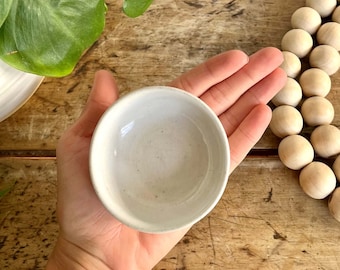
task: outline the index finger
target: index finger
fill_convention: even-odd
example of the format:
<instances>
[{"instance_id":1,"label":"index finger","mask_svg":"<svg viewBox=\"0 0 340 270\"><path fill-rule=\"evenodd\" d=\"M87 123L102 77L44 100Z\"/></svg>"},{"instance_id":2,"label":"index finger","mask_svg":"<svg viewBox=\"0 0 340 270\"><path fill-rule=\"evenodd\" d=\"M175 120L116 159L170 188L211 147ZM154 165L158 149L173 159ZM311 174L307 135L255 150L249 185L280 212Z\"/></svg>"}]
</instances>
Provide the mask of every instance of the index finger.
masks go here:
<instances>
[{"instance_id":1,"label":"index finger","mask_svg":"<svg viewBox=\"0 0 340 270\"><path fill-rule=\"evenodd\" d=\"M214 86L201 96L201 99L213 109L217 115L219 115L229 108L246 92L276 69L282 64L283 58L281 51L275 48L268 47L260 50L250 56L249 62L237 72L225 80Z\"/></svg>"},{"instance_id":2,"label":"index finger","mask_svg":"<svg viewBox=\"0 0 340 270\"><path fill-rule=\"evenodd\" d=\"M170 83L169 85L178 88L185 90L197 96L201 95L210 88L215 85L221 82L235 73L248 63L248 56L244 52L237 50L231 50L213 57L189 71L185 73Z\"/></svg>"},{"instance_id":3,"label":"index finger","mask_svg":"<svg viewBox=\"0 0 340 270\"><path fill-rule=\"evenodd\" d=\"M80 136L86 137L91 136L99 120L108 107L113 104L118 97L118 89L114 79L112 75L109 71L101 70L96 72L92 91L91 92L86 105L81 116L71 129L74 132Z\"/></svg>"}]
</instances>

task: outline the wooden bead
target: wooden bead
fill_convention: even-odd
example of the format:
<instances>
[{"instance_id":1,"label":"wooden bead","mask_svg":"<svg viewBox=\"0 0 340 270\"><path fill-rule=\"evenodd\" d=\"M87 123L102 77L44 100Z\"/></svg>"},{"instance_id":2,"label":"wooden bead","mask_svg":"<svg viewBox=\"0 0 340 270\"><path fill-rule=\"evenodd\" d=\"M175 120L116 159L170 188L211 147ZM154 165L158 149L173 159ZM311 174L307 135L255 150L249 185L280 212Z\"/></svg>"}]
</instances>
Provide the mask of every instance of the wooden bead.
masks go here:
<instances>
[{"instance_id":1,"label":"wooden bead","mask_svg":"<svg viewBox=\"0 0 340 270\"><path fill-rule=\"evenodd\" d=\"M312 51L309 58L310 66L313 67L319 68L323 70L329 75L331 75L335 74L338 70L340 66L340 56L337 50L331 46L327 45L318 45L320 46L315 47Z\"/></svg>"},{"instance_id":2,"label":"wooden bead","mask_svg":"<svg viewBox=\"0 0 340 270\"><path fill-rule=\"evenodd\" d=\"M321 25L322 21L320 14L314 9L309 7L301 7L294 12L291 18L291 22L292 28L298 29L302 29L306 31L311 34L315 34Z\"/></svg>"},{"instance_id":3,"label":"wooden bead","mask_svg":"<svg viewBox=\"0 0 340 270\"><path fill-rule=\"evenodd\" d=\"M281 140L278 149L279 158L285 166L293 170L300 170L308 164L312 162L314 157L314 151L312 146L309 141L300 135L290 135Z\"/></svg>"},{"instance_id":4,"label":"wooden bead","mask_svg":"<svg viewBox=\"0 0 340 270\"><path fill-rule=\"evenodd\" d=\"M317 199L324 199L333 192L336 187L336 178L331 168L324 163L315 161L309 164L301 170L299 177L300 186L306 194L312 198Z\"/></svg>"},{"instance_id":5,"label":"wooden bead","mask_svg":"<svg viewBox=\"0 0 340 270\"><path fill-rule=\"evenodd\" d=\"M331 195L328 201L328 207L331 214L336 220L340 222L340 189L339 187L335 189Z\"/></svg>"},{"instance_id":6,"label":"wooden bead","mask_svg":"<svg viewBox=\"0 0 340 270\"><path fill-rule=\"evenodd\" d=\"M303 119L299 111L295 108L291 106L286 105L282 105L274 109L272 113L272 118L270 123L269 126L271 130L276 136L281 138L285 137L289 135L299 134L301 131L303 127Z\"/></svg>"},{"instance_id":7,"label":"wooden bead","mask_svg":"<svg viewBox=\"0 0 340 270\"><path fill-rule=\"evenodd\" d=\"M329 22L324 24L320 27L320 28L317 33L317 40L319 44L323 44L332 46L333 47L338 51L340 51L340 24L336 22Z\"/></svg>"},{"instance_id":8,"label":"wooden bead","mask_svg":"<svg viewBox=\"0 0 340 270\"><path fill-rule=\"evenodd\" d=\"M299 82L302 89L303 93L306 97L316 96L320 96L323 97L327 96L331 89L331 80L329 75L324 71L320 69L316 68L310 68L303 72L300 77Z\"/></svg>"},{"instance_id":9,"label":"wooden bead","mask_svg":"<svg viewBox=\"0 0 340 270\"><path fill-rule=\"evenodd\" d=\"M334 11L332 15L332 21L339 23L340 23L340 6L338 6Z\"/></svg>"},{"instance_id":10,"label":"wooden bead","mask_svg":"<svg viewBox=\"0 0 340 270\"><path fill-rule=\"evenodd\" d=\"M340 154L335 160L332 167L335 174L339 182L340 182Z\"/></svg>"},{"instance_id":11,"label":"wooden bead","mask_svg":"<svg viewBox=\"0 0 340 270\"><path fill-rule=\"evenodd\" d=\"M316 97L311 97L306 99L303 103L301 107L301 113L306 124L310 126L328 125L329 124L333 121L334 117L334 109L332 103L328 100L326 98L322 97L314 96Z\"/></svg>"},{"instance_id":12,"label":"wooden bead","mask_svg":"<svg viewBox=\"0 0 340 270\"><path fill-rule=\"evenodd\" d=\"M281 43L281 49L284 51L289 51L298 56L296 57L302 58L306 56L311 50L313 46L313 40L310 34L304 30L300 29L293 29L289 31L283 36Z\"/></svg>"},{"instance_id":13,"label":"wooden bead","mask_svg":"<svg viewBox=\"0 0 340 270\"><path fill-rule=\"evenodd\" d=\"M340 130L336 127L332 125L322 125L313 130L311 134L310 140L313 147L316 153L320 156L324 158L329 158L333 156L338 155L340 152Z\"/></svg>"},{"instance_id":14,"label":"wooden bead","mask_svg":"<svg viewBox=\"0 0 340 270\"><path fill-rule=\"evenodd\" d=\"M287 78L287 80L285 86L273 97L272 102L275 106L285 105L289 105L295 107L299 104L302 99L302 90L300 85L295 79L291 78Z\"/></svg>"},{"instance_id":15,"label":"wooden bead","mask_svg":"<svg viewBox=\"0 0 340 270\"><path fill-rule=\"evenodd\" d=\"M294 78L298 76L301 70L301 62L299 58L294 54L292 52L286 51L284 51L282 52L284 60L280 67L286 72L288 77Z\"/></svg>"},{"instance_id":16,"label":"wooden bead","mask_svg":"<svg viewBox=\"0 0 340 270\"><path fill-rule=\"evenodd\" d=\"M336 8L337 4L337 0L306 0L306 6L314 9L319 13L322 18L326 17L332 14L333 10Z\"/></svg>"}]
</instances>

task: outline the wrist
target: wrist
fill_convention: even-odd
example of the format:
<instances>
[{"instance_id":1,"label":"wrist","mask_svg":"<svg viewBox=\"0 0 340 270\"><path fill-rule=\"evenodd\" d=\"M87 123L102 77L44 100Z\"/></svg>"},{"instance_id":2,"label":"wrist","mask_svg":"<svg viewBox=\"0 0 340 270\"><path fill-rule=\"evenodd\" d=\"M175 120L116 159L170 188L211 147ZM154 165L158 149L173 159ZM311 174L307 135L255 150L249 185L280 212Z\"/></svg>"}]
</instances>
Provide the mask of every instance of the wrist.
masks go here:
<instances>
[{"instance_id":1,"label":"wrist","mask_svg":"<svg viewBox=\"0 0 340 270\"><path fill-rule=\"evenodd\" d=\"M75 245L60 237L59 237L47 263L46 270L90 270L94 270L98 269L103 270L113 270L109 267L102 261L81 248Z\"/></svg>"}]
</instances>

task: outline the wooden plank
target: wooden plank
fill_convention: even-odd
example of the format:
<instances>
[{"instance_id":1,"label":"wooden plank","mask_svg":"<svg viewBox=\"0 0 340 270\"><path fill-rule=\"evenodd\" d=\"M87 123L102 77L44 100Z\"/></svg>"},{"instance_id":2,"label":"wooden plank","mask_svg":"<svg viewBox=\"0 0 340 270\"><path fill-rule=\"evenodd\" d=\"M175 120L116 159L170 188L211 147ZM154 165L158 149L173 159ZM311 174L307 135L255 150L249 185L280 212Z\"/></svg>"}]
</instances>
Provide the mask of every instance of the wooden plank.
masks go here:
<instances>
[{"instance_id":1,"label":"wooden plank","mask_svg":"<svg viewBox=\"0 0 340 270\"><path fill-rule=\"evenodd\" d=\"M0 188L11 187L11 192L1 198L0 205L0 269L43 269L58 233L58 225L56 221L56 177L55 160L11 159L0 159Z\"/></svg>"},{"instance_id":2,"label":"wooden plank","mask_svg":"<svg viewBox=\"0 0 340 270\"><path fill-rule=\"evenodd\" d=\"M112 71L123 93L148 85L165 84L187 70L195 66L210 57L226 50L235 49L241 49L250 54L265 46L274 46L279 47L282 36L290 29L290 16L298 8L304 5L304 0L275 1L271 0L251 1L246 0L226 1L212 1L208 0L194 1L155 1L148 12L144 15L135 19L127 18L121 11L121 2L110 0L108 4L107 23L104 33L91 49L86 52L73 73L65 78L47 78L33 97L20 110L7 120L0 123L0 150L53 150L60 135L80 114L91 88L94 72L100 69L107 69ZM334 76L334 86L336 92L332 98L337 110L336 124L340 124L339 85L339 73ZM277 139L268 132L256 148L275 148L277 144Z\"/></svg>"},{"instance_id":3,"label":"wooden plank","mask_svg":"<svg viewBox=\"0 0 340 270\"><path fill-rule=\"evenodd\" d=\"M285 168L276 157L253 157L245 160L231 176L223 197L211 214L195 225L173 250L156 266L154 270L197 269L335 269L340 268L339 231L340 224L331 217L327 209L326 200L314 200L304 194L298 184L298 173ZM43 269L57 236L58 228L55 217L56 189L56 177L55 160L51 159L40 160L34 159L15 159L1 158L0 163L0 181L11 181L15 183L11 192L1 199L0 210L0 269Z\"/></svg>"},{"instance_id":4,"label":"wooden plank","mask_svg":"<svg viewBox=\"0 0 340 270\"><path fill-rule=\"evenodd\" d=\"M317 201L309 198L301 190L298 184L298 173L284 168L277 159L261 157L257 159L248 159L234 172L229 181L226 192L220 202L210 215L195 226L156 268L157 270L166 269L288 269L339 269L340 263L339 257L340 253L338 246L339 236L338 232L340 224L330 216L326 204L326 200Z\"/></svg>"}]
</instances>

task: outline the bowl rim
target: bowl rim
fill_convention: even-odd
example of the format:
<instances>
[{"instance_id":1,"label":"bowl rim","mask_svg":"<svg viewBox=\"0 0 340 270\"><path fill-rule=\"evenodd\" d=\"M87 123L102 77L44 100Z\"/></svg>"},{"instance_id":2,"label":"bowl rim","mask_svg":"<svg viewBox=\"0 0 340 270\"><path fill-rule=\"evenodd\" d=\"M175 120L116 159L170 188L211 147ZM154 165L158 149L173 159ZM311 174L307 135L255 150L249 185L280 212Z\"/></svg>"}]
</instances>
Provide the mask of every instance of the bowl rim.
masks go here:
<instances>
[{"instance_id":1,"label":"bowl rim","mask_svg":"<svg viewBox=\"0 0 340 270\"><path fill-rule=\"evenodd\" d=\"M34 94L38 89L42 83L45 77L21 71L16 69L4 62L0 58L0 71L5 71L4 74L8 75L3 78L3 74L0 74L0 83L5 82L4 90L0 88L0 122L4 121L18 111Z\"/></svg>"},{"instance_id":2,"label":"bowl rim","mask_svg":"<svg viewBox=\"0 0 340 270\"><path fill-rule=\"evenodd\" d=\"M186 91L181 89L169 86L147 86L135 90L124 95L114 102L104 113L98 122L91 139L89 157L89 166L91 182L98 198L109 213L116 219L123 224L138 231L148 233L164 233L178 230L190 227L202 219L211 212L220 200L226 188L227 183L229 179L230 169L230 149L227 135L221 122L213 110L204 102L201 99ZM130 99L137 98L141 95L156 93L168 93L172 95L175 93L180 99L181 94L183 97L192 99L196 105L203 107L203 109L212 119L225 148L225 158L226 162L223 174L223 180L221 180L221 186L218 193L212 203L203 211L193 219L192 219L190 223L186 223L175 227L165 226L154 228L139 226L121 217L110 203L103 199L100 193L100 185L101 181L97 181L95 175L95 169L93 163L96 158L95 149L97 135L101 130L101 126L109 119L110 115L117 105Z\"/></svg>"}]
</instances>

